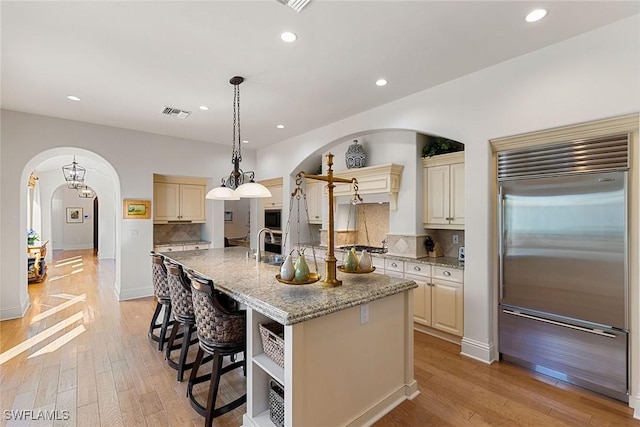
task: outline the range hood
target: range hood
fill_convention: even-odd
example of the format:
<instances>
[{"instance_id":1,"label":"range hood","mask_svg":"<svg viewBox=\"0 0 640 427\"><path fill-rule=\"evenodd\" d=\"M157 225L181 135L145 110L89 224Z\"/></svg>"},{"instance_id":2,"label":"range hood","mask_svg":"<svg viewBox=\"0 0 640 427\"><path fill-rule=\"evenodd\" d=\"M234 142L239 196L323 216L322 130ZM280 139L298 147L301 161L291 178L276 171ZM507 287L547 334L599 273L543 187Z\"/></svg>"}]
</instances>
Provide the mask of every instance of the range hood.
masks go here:
<instances>
[{"instance_id":1,"label":"range hood","mask_svg":"<svg viewBox=\"0 0 640 427\"><path fill-rule=\"evenodd\" d=\"M390 163L381 165L360 168L356 168L334 173L334 176L347 179L356 178L358 182L358 191L360 195L380 195L384 194L388 195L391 210L397 210L397 198L401 183L402 173L404 166ZM337 183L334 189L334 197L346 196L350 197L353 193L353 184Z\"/></svg>"}]
</instances>

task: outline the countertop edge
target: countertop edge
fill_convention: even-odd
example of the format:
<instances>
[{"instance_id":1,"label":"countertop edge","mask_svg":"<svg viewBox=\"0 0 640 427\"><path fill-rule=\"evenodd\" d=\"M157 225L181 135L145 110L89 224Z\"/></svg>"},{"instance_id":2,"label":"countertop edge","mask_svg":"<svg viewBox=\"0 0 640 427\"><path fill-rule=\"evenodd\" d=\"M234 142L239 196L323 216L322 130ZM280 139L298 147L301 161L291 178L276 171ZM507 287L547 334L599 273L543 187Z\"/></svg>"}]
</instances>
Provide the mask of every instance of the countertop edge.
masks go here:
<instances>
[{"instance_id":1,"label":"countertop edge","mask_svg":"<svg viewBox=\"0 0 640 427\"><path fill-rule=\"evenodd\" d=\"M377 300L419 287L415 281L407 279L404 282L376 289L375 292L366 295L359 299L351 301L340 305L326 306L321 309L298 316L291 316L281 310L259 300L247 297L221 285L217 288L231 297L277 322L286 326L320 317Z\"/></svg>"}]
</instances>

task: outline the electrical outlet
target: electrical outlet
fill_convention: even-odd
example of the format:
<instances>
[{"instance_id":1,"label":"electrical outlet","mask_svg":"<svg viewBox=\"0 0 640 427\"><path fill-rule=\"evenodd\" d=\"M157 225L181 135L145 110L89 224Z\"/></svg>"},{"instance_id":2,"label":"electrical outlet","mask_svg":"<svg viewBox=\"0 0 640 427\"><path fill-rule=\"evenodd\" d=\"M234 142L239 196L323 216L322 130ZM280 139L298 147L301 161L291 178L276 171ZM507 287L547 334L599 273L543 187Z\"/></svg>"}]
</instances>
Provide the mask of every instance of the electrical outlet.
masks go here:
<instances>
[{"instance_id":1,"label":"electrical outlet","mask_svg":"<svg viewBox=\"0 0 640 427\"><path fill-rule=\"evenodd\" d=\"M453 244L458 244L459 242L459 236L456 234L454 234L453 237Z\"/></svg>"},{"instance_id":2,"label":"electrical outlet","mask_svg":"<svg viewBox=\"0 0 640 427\"><path fill-rule=\"evenodd\" d=\"M364 304L360 306L360 323L363 324L367 323L369 319L369 311L368 304Z\"/></svg>"}]
</instances>

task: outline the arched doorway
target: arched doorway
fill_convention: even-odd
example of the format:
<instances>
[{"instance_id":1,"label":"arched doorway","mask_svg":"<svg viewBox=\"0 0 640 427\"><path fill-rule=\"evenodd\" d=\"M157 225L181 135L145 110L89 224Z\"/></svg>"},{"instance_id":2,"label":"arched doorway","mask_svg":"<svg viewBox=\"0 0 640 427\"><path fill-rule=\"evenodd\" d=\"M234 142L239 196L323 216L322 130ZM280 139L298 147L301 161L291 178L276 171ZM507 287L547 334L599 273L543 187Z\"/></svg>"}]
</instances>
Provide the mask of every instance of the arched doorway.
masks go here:
<instances>
[{"instance_id":1,"label":"arched doorway","mask_svg":"<svg viewBox=\"0 0 640 427\"><path fill-rule=\"evenodd\" d=\"M32 172L38 176L37 184L39 187L36 193L38 199L33 202L40 214L31 224L27 224L27 202L25 193L25 200L20 200L20 227L26 230L29 225L36 230L42 239L52 240L54 234L53 211L58 208L64 210L69 206L53 206L54 194L61 187L66 188L66 183L61 169L63 165L71 163L74 155L78 163L87 169L85 183L91 187L100 198L100 215L97 219L98 237L98 249L97 254L99 259L115 259L117 276L120 270L119 248L120 244L117 231L120 227L117 215L120 197L120 187L118 174L110 163L100 155L84 149L65 147L60 147L40 153L27 162L23 170L21 182L27 182ZM16 284L16 289L21 295L23 311L28 306L27 283L26 277L23 283ZM20 245L21 256L26 266L26 238ZM93 226L88 234L93 235ZM51 260L51 252L46 255ZM120 277L116 277L116 287ZM85 214L93 216L93 209L90 213ZM91 236L91 248L94 242Z\"/></svg>"}]
</instances>

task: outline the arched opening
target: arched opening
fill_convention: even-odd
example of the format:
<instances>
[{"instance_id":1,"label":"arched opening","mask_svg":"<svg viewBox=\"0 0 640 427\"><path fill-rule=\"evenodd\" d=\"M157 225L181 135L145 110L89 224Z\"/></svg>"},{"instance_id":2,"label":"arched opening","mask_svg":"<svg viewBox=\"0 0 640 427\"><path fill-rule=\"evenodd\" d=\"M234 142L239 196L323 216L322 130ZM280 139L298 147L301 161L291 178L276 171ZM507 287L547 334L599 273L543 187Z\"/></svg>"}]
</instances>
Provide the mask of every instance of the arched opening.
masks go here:
<instances>
[{"instance_id":1,"label":"arched opening","mask_svg":"<svg viewBox=\"0 0 640 427\"><path fill-rule=\"evenodd\" d=\"M44 151L30 159L23 169L21 183L27 182L30 176L37 176L34 191L20 193L25 199L20 201L20 220L21 228L26 230L31 228L38 233L40 239L50 241L50 249L92 249L97 242L96 258L114 260L116 278L114 286L118 287L120 272L120 244L117 231L120 226L117 215L120 197L120 187L118 174L110 163L98 154L80 148L62 147ZM63 165L70 163L74 155L78 163L87 169L85 182L100 200L100 214L98 217L94 208L94 197L84 198L75 190L69 190L61 169ZM24 282L15 284L16 290L28 297L26 277ZM20 244L21 258L26 256L27 239L23 239ZM51 262L53 250L48 250L45 260Z\"/></svg>"}]
</instances>

